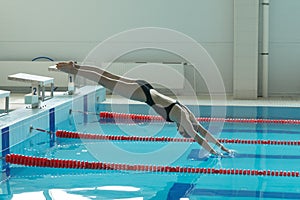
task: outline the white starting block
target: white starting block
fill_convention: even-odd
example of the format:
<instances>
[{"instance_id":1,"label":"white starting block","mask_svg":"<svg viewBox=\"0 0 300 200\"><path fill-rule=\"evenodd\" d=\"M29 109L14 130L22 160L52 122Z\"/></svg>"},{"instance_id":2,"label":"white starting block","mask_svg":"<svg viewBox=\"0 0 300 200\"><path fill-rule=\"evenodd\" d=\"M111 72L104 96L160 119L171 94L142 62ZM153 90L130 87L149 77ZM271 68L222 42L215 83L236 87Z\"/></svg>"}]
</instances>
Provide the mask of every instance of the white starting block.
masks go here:
<instances>
[{"instance_id":1,"label":"white starting block","mask_svg":"<svg viewBox=\"0 0 300 200\"><path fill-rule=\"evenodd\" d=\"M40 101L42 101L42 102L46 100L45 93L45 86L50 84L51 86L51 91L50 98L53 98L54 86L54 78L42 76L34 75L23 73L16 73L18 74L10 75L8 76L8 80L18 81L26 83L30 83L32 87L32 93L25 95L25 104L31 104L31 108L36 108L40 106Z\"/></svg>"},{"instance_id":2,"label":"white starting block","mask_svg":"<svg viewBox=\"0 0 300 200\"><path fill-rule=\"evenodd\" d=\"M9 111L9 103L10 91L0 90L0 98L5 98L5 104L4 113L0 115L1 116L7 114Z\"/></svg>"},{"instance_id":3,"label":"white starting block","mask_svg":"<svg viewBox=\"0 0 300 200\"><path fill-rule=\"evenodd\" d=\"M68 74L68 89L67 93L70 95L73 95L75 92L75 83L74 85L75 79L75 75L73 74ZM57 69L56 65L52 65L54 66L49 66L48 69L48 71L61 72Z\"/></svg>"}]
</instances>

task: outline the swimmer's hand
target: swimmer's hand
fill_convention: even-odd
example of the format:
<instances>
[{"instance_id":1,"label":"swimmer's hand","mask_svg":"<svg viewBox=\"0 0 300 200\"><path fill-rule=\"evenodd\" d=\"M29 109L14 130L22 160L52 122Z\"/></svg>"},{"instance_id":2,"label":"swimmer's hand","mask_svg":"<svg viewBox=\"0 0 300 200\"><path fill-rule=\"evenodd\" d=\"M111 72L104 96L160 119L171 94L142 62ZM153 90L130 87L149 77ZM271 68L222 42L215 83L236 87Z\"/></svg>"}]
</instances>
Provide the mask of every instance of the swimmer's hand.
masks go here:
<instances>
[{"instance_id":1,"label":"swimmer's hand","mask_svg":"<svg viewBox=\"0 0 300 200\"><path fill-rule=\"evenodd\" d=\"M57 64L56 63L56 68L61 71L71 74L77 74L78 70L78 66L76 66L75 62L71 61L69 62L61 62Z\"/></svg>"},{"instance_id":2,"label":"swimmer's hand","mask_svg":"<svg viewBox=\"0 0 300 200\"><path fill-rule=\"evenodd\" d=\"M211 153L210 157L217 158L234 158L236 154L236 151L232 150L229 150L229 153L224 153L224 154L220 152L216 151L212 152Z\"/></svg>"},{"instance_id":3,"label":"swimmer's hand","mask_svg":"<svg viewBox=\"0 0 300 200\"><path fill-rule=\"evenodd\" d=\"M229 150L228 156L229 155L231 157L233 157L238 153L234 150Z\"/></svg>"},{"instance_id":4,"label":"swimmer's hand","mask_svg":"<svg viewBox=\"0 0 300 200\"><path fill-rule=\"evenodd\" d=\"M222 153L214 150L213 151L212 149L210 153L216 157L218 157L219 158L224 156Z\"/></svg>"},{"instance_id":5,"label":"swimmer's hand","mask_svg":"<svg viewBox=\"0 0 300 200\"><path fill-rule=\"evenodd\" d=\"M235 157L234 156L236 153L236 151L231 149L229 149L225 147L222 145L221 147L221 151L222 150L231 157Z\"/></svg>"},{"instance_id":6,"label":"swimmer's hand","mask_svg":"<svg viewBox=\"0 0 300 200\"><path fill-rule=\"evenodd\" d=\"M232 150L229 149L222 145L220 146L221 150L222 150L227 153L230 154Z\"/></svg>"},{"instance_id":7,"label":"swimmer's hand","mask_svg":"<svg viewBox=\"0 0 300 200\"><path fill-rule=\"evenodd\" d=\"M230 150L230 153L224 153L224 157L228 157L233 158L236 156L237 152L233 150Z\"/></svg>"},{"instance_id":8,"label":"swimmer's hand","mask_svg":"<svg viewBox=\"0 0 300 200\"><path fill-rule=\"evenodd\" d=\"M223 153L219 152L216 152L218 153L214 155L217 156L219 158L220 158L224 157Z\"/></svg>"}]
</instances>

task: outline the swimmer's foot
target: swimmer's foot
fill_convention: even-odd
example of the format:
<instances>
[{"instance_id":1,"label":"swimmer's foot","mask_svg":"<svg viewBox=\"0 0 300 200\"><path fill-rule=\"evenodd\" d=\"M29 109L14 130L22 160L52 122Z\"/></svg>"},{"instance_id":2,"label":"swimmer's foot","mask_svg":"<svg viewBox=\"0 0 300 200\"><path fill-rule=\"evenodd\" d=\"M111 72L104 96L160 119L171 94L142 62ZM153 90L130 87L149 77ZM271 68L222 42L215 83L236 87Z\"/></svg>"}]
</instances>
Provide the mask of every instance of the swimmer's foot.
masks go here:
<instances>
[{"instance_id":1,"label":"swimmer's foot","mask_svg":"<svg viewBox=\"0 0 300 200\"><path fill-rule=\"evenodd\" d=\"M75 65L76 64L72 61L68 62L61 62L56 65L56 68L61 71L71 74L77 74L79 67Z\"/></svg>"}]
</instances>

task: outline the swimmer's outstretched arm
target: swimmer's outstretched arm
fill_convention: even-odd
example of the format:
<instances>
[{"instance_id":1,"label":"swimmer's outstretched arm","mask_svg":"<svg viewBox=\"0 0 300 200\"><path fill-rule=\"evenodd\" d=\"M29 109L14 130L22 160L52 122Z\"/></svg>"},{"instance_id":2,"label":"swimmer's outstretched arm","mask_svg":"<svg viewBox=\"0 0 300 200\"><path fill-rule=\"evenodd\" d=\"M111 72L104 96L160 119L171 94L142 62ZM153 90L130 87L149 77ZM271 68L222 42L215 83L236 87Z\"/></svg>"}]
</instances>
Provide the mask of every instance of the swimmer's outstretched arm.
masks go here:
<instances>
[{"instance_id":1,"label":"swimmer's outstretched arm","mask_svg":"<svg viewBox=\"0 0 300 200\"><path fill-rule=\"evenodd\" d=\"M232 152L228 149L221 143L207 130L198 122L194 115L186 106L182 105L188 113L189 115L189 120L190 118L192 125L193 123L193 127L196 132L200 133L202 137L206 139L207 141L212 143L216 145L222 149L224 151L228 153Z\"/></svg>"},{"instance_id":2,"label":"swimmer's outstretched arm","mask_svg":"<svg viewBox=\"0 0 300 200\"><path fill-rule=\"evenodd\" d=\"M202 137L204 137L207 141L217 145L217 146L221 148L221 150L222 150L228 153L230 153L232 152L228 149L221 143L207 130L201 125L198 123L195 125L193 125L195 130L199 133L200 133Z\"/></svg>"},{"instance_id":3,"label":"swimmer's outstretched arm","mask_svg":"<svg viewBox=\"0 0 300 200\"><path fill-rule=\"evenodd\" d=\"M194 138L197 143L209 152L216 155L217 155L221 154L219 153L212 148L209 144L206 139L205 139L201 136L195 131L193 126L189 118L189 113L184 110L180 107L178 106L174 106L171 112L172 112L172 116L170 116L171 120L172 120L178 124L179 124L180 121L180 126L182 126L185 131L190 137Z\"/></svg>"}]
</instances>

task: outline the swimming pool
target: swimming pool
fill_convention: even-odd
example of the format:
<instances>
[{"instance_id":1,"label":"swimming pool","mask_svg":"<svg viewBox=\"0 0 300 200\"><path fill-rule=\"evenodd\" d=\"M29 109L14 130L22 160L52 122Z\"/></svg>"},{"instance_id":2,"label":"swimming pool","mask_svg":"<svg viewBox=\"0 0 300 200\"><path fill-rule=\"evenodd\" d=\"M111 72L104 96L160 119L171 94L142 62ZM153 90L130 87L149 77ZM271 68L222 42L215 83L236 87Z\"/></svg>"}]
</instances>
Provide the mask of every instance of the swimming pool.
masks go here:
<instances>
[{"instance_id":1,"label":"swimming pool","mask_svg":"<svg viewBox=\"0 0 300 200\"><path fill-rule=\"evenodd\" d=\"M299 175L300 167L299 145L269 144L249 144L245 142L224 144L229 148L238 151L233 157L229 156L222 158L211 156L199 156L202 152L200 147L194 142L181 142L163 141L159 142L147 141L74 139L56 138L53 146L49 148L49 134L36 131L35 139L26 140L19 146L23 148L12 147L9 153L19 153L30 156L45 157L51 159L62 159L109 163L123 164L135 166L129 170L116 165L102 169L76 169L33 167L11 164L9 168L11 177L1 183L1 199L128 199L266 199L300 199L300 179ZM175 124L156 121L143 121L102 119L96 114L79 112L73 106L71 111L67 119L55 125L55 130L59 129L76 132L115 135L161 137L182 138L177 134ZM300 141L299 125L291 123L267 123L254 121L245 123L227 122L202 122L204 126L216 131L220 138L235 138L246 141L256 140L263 141L271 140L282 141ZM219 109L226 109L226 118L282 119L289 120L297 119L300 108L266 107L230 107L213 107ZM147 105L137 105L114 105L114 110L124 111L124 107L131 113L149 113ZM212 106L188 106L196 113L203 117L210 117ZM112 111L112 106L108 104L95 104L96 113L103 111ZM169 166L165 170L157 171L155 166ZM178 166L182 171L171 171ZM195 173L194 169L202 169L200 173Z\"/></svg>"}]
</instances>

